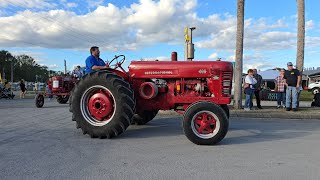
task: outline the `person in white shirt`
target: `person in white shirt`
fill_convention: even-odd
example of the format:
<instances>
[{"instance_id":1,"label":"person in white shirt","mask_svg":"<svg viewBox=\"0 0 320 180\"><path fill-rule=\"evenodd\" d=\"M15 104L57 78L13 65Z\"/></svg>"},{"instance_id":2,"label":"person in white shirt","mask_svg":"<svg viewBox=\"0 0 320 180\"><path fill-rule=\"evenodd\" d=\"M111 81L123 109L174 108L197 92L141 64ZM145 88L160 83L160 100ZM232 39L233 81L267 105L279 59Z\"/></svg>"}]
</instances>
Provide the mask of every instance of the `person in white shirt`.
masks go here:
<instances>
[{"instance_id":1,"label":"person in white shirt","mask_svg":"<svg viewBox=\"0 0 320 180\"><path fill-rule=\"evenodd\" d=\"M36 94L38 93L38 87L39 85L37 81L35 81L34 87L35 85L34 89Z\"/></svg>"},{"instance_id":2,"label":"person in white shirt","mask_svg":"<svg viewBox=\"0 0 320 180\"><path fill-rule=\"evenodd\" d=\"M252 98L255 90L253 85L257 83L257 81L254 77L253 75L253 71L254 70L250 69L248 70L248 74L245 78L244 89L244 93L245 91L246 97L245 101L244 110L248 111L251 110L252 110Z\"/></svg>"}]
</instances>

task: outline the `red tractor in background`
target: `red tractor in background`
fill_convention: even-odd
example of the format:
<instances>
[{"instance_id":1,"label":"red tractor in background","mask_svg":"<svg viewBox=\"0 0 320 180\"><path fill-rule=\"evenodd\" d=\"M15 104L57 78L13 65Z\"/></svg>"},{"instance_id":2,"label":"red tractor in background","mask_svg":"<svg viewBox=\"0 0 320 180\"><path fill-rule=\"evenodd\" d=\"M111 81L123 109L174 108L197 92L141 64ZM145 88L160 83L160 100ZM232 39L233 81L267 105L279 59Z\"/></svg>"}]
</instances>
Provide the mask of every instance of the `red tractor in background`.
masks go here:
<instances>
[{"instance_id":1,"label":"red tractor in background","mask_svg":"<svg viewBox=\"0 0 320 180\"><path fill-rule=\"evenodd\" d=\"M61 104L65 104L68 102L70 95L71 92L75 85L75 84L78 80L78 79L73 77L53 76L51 79L53 80L50 82L48 82L52 84L48 84L48 88L50 91L51 92L40 93L36 95L35 99L35 103L36 107L40 108L43 107L44 103L44 97L47 96L56 96L57 102Z\"/></svg>"},{"instance_id":2,"label":"red tractor in background","mask_svg":"<svg viewBox=\"0 0 320 180\"><path fill-rule=\"evenodd\" d=\"M86 75L76 84L69 101L72 114L72 120L76 121L77 127L82 129L83 134L88 134L93 138L111 138L122 134L131 123L141 124L145 124L154 118L157 114L159 110L174 110L183 114L183 129L185 134L189 140L196 144L203 145L211 145L219 142L226 136L228 129L229 110L227 104L231 103L231 94L233 71L233 66L231 62L215 61L177 61L177 54L173 51L171 61L132 61L127 72L121 66L126 58L122 55L118 56L110 62L110 68L102 71L91 73Z\"/></svg>"}]
</instances>

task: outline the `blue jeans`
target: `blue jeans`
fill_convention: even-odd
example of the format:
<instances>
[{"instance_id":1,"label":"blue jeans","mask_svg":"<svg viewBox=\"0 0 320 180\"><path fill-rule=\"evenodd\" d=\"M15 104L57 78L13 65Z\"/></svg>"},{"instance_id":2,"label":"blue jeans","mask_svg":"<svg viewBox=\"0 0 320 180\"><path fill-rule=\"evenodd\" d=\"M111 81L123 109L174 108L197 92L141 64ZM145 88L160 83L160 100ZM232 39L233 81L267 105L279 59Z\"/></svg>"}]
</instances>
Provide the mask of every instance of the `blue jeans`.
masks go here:
<instances>
[{"instance_id":1,"label":"blue jeans","mask_svg":"<svg viewBox=\"0 0 320 180\"><path fill-rule=\"evenodd\" d=\"M286 93L284 92L277 92L277 105L280 106L281 106L281 101L282 103L282 105L286 105Z\"/></svg>"},{"instance_id":2,"label":"blue jeans","mask_svg":"<svg viewBox=\"0 0 320 180\"><path fill-rule=\"evenodd\" d=\"M292 107L293 108L297 108L298 95L298 91L296 87L290 86L288 86L286 92L286 108L288 108ZM292 102L292 106L291 107L291 102ZM292 101L291 100L292 98Z\"/></svg>"},{"instance_id":3,"label":"blue jeans","mask_svg":"<svg viewBox=\"0 0 320 180\"><path fill-rule=\"evenodd\" d=\"M253 103L252 102L253 92L254 94L254 89L248 89L250 90L246 91L246 96L245 103L244 107L246 108L250 108L251 110L252 106Z\"/></svg>"}]
</instances>

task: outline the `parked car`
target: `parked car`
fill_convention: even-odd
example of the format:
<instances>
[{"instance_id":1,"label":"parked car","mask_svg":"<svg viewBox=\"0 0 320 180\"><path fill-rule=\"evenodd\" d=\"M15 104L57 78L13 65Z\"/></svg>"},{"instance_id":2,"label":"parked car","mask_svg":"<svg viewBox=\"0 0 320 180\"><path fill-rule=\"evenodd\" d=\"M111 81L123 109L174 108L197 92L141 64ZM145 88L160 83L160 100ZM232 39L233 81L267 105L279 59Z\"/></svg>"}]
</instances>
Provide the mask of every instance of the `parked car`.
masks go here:
<instances>
[{"instance_id":1,"label":"parked car","mask_svg":"<svg viewBox=\"0 0 320 180\"><path fill-rule=\"evenodd\" d=\"M308 85L308 91L312 91L313 94L315 94L319 93L320 89L320 82L315 82Z\"/></svg>"}]
</instances>

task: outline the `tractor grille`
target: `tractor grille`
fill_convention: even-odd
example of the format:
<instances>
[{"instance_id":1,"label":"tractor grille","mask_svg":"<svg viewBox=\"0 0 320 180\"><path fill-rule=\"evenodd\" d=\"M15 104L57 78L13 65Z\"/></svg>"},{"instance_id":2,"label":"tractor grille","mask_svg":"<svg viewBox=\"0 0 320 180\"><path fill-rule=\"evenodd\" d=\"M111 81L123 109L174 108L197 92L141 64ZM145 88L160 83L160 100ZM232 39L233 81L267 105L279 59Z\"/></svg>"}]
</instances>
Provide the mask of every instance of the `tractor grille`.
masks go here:
<instances>
[{"instance_id":1,"label":"tractor grille","mask_svg":"<svg viewBox=\"0 0 320 180\"><path fill-rule=\"evenodd\" d=\"M231 95L232 81L232 76L233 76L232 72L228 71L224 71L223 73L222 71L222 94L225 95Z\"/></svg>"}]
</instances>

